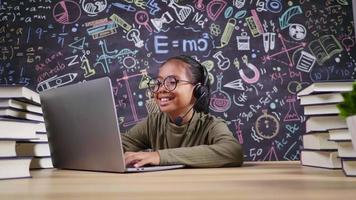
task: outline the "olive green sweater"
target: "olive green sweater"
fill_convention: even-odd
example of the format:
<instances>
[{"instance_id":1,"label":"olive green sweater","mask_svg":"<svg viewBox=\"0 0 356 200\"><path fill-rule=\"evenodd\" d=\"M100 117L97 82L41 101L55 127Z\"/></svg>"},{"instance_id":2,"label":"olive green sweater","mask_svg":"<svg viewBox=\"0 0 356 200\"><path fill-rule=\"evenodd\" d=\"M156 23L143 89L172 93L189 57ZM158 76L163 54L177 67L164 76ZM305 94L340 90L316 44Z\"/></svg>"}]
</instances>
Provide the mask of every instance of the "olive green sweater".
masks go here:
<instances>
[{"instance_id":1,"label":"olive green sweater","mask_svg":"<svg viewBox=\"0 0 356 200\"><path fill-rule=\"evenodd\" d=\"M181 126L178 126L171 122L167 114L161 112L148 115L149 116L130 129L127 133L123 135L122 140L124 151L131 151L133 152L151 149L158 152L160 156L160 165L182 164L193 167L212 167L235 166L241 166L243 162L243 158L242 147L233 136L231 132L223 120L208 114L199 113L195 112L190 122Z\"/></svg>"}]
</instances>

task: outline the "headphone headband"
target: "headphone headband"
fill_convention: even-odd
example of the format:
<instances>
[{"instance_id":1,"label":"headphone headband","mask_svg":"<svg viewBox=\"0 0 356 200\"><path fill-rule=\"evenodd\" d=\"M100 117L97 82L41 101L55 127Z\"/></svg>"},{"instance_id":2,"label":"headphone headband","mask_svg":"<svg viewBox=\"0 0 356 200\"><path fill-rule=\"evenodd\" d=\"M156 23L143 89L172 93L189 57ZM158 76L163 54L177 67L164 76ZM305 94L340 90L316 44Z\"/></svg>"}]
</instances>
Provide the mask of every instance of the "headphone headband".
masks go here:
<instances>
[{"instance_id":1,"label":"headphone headband","mask_svg":"<svg viewBox=\"0 0 356 200\"><path fill-rule=\"evenodd\" d=\"M206 68L199 62L193 58L189 56L185 55L181 55L171 58L174 59L178 59L184 61L186 63L190 64L192 66L197 66L203 69L203 73L204 79L202 84L204 85L202 86L207 86L209 77L208 78L208 73Z\"/></svg>"}]
</instances>

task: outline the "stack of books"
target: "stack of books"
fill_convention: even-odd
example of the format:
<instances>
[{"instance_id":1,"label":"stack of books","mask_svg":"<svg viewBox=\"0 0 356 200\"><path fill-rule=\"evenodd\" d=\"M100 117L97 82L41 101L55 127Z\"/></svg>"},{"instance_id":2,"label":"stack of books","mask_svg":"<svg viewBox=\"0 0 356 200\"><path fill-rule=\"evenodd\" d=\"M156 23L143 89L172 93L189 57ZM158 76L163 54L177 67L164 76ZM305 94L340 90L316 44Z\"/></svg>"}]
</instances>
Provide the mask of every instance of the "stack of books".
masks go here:
<instances>
[{"instance_id":1,"label":"stack of books","mask_svg":"<svg viewBox=\"0 0 356 200\"><path fill-rule=\"evenodd\" d=\"M342 161L339 150L341 144L336 141L344 140L350 138L350 133L348 133L346 121L339 116L339 111L336 106L336 105L344 100L341 93L351 91L353 82L324 82L320 83L314 83L309 86L298 93L297 95L301 105L304 106L304 114L307 118L306 125L306 132L302 135L303 141L303 148L301 151L301 165L308 166L332 169L342 169Z\"/></svg>"},{"instance_id":2,"label":"stack of books","mask_svg":"<svg viewBox=\"0 0 356 200\"><path fill-rule=\"evenodd\" d=\"M35 92L25 87L19 86L7 86L5 87L0 87L0 179L21 178L26 177L30 177L30 166L34 168L36 162L32 154L26 153L23 151L19 151L18 146L24 143L37 143L38 141L42 142L46 140L46 131L40 103L39 95ZM48 142L44 143L48 146Z\"/></svg>"}]
</instances>

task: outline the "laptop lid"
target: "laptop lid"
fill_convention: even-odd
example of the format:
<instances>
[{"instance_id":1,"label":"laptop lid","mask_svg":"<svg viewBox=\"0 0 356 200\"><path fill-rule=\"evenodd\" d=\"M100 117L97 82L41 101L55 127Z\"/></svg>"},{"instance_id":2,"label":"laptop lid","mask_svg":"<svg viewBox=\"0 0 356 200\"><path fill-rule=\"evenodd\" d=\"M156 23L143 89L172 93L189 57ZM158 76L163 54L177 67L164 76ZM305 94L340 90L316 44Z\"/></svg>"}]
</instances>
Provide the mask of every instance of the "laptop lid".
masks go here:
<instances>
[{"instance_id":1,"label":"laptop lid","mask_svg":"<svg viewBox=\"0 0 356 200\"><path fill-rule=\"evenodd\" d=\"M118 172L124 172L125 170L123 151L112 89L111 84L111 80L107 77L44 91L40 93L40 97L46 126L53 164L58 168L99 171Z\"/></svg>"}]
</instances>

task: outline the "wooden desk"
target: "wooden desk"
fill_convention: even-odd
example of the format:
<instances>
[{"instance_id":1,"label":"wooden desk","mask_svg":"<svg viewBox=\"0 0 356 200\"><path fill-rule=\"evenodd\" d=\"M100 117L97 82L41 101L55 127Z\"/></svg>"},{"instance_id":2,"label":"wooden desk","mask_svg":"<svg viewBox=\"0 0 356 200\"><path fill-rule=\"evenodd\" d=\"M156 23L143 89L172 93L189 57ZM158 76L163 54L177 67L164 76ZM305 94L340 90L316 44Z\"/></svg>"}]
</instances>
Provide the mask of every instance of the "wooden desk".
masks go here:
<instances>
[{"instance_id":1,"label":"wooden desk","mask_svg":"<svg viewBox=\"0 0 356 200\"><path fill-rule=\"evenodd\" d=\"M0 181L0 200L19 199L23 200L32 199L67 199L100 200L109 199L122 200L139 199L143 200L158 199L166 200L171 199L211 199L215 200L230 199L320 199L356 199L356 178L345 177L341 170L329 170L304 167L300 166L299 162L264 162L262 163L245 163L244 167L238 168L196 169L184 169L156 172L124 174L91 172L53 169L32 171L33 179L21 179Z\"/></svg>"}]
</instances>

